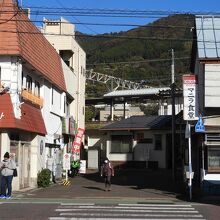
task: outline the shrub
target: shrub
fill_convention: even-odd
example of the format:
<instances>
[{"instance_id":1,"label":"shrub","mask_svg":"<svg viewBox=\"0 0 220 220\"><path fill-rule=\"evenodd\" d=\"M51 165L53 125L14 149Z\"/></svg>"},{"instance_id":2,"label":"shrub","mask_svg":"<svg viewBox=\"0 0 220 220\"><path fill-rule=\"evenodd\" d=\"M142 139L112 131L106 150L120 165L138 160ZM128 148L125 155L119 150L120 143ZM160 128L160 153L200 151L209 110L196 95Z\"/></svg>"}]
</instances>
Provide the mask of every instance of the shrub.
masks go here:
<instances>
[{"instance_id":1,"label":"shrub","mask_svg":"<svg viewBox=\"0 0 220 220\"><path fill-rule=\"evenodd\" d=\"M51 171L48 169L43 169L38 173L37 177L37 181L38 187L42 187L44 188L49 186L50 182L51 175Z\"/></svg>"}]
</instances>

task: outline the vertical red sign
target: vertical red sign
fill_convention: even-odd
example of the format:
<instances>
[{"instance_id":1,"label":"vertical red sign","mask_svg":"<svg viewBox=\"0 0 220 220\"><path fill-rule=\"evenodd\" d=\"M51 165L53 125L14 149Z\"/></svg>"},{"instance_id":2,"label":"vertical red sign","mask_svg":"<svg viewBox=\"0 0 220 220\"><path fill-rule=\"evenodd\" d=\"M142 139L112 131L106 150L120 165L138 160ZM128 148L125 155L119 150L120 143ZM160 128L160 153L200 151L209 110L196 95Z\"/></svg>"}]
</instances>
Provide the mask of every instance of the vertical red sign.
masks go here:
<instances>
[{"instance_id":1,"label":"vertical red sign","mask_svg":"<svg viewBox=\"0 0 220 220\"><path fill-rule=\"evenodd\" d=\"M80 154L80 148L82 141L83 136L85 131L85 129L79 128L77 129L77 133L74 140L73 144L72 153L78 155Z\"/></svg>"}]
</instances>

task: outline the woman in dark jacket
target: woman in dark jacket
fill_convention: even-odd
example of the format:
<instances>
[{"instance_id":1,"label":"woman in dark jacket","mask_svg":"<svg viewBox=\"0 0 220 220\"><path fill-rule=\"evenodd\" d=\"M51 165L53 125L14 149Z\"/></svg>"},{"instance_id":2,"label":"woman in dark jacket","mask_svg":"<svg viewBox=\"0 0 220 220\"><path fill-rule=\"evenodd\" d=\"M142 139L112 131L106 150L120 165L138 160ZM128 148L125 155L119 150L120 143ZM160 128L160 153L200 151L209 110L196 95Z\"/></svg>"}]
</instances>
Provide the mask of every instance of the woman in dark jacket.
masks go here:
<instances>
[{"instance_id":1,"label":"woman in dark jacket","mask_svg":"<svg viewBox=\"0 0 220 220\"><path fill-rule=\"evenodd\" d=\"M111 176L114 176L114 169L111 163L108 159L109 158L106 158L103 163L101 167L101 176L105 177L104 178L105 187L105 191L110 191L111 189Z\"/></svg>"}]
</instances>

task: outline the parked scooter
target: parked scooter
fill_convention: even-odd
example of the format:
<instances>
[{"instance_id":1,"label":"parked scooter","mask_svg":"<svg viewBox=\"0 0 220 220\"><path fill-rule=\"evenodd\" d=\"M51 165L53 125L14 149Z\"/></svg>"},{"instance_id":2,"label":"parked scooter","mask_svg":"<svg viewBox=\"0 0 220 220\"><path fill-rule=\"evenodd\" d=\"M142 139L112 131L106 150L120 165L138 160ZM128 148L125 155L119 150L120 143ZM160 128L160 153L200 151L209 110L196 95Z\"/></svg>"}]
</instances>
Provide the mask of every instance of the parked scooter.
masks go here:
<instances>
[{"instance_id":1,"label":"parked scooter","mask_svg":"<svg viewBox=\"0 0 220 220\"><path fill-rule=\"evenodd\" d=\"M78 175L78 174L80 167L80 161L78 160L74 161L72 161L71 166L69 171L68 176L73 178L74 176Z\"/></svg>"}]
</instances>

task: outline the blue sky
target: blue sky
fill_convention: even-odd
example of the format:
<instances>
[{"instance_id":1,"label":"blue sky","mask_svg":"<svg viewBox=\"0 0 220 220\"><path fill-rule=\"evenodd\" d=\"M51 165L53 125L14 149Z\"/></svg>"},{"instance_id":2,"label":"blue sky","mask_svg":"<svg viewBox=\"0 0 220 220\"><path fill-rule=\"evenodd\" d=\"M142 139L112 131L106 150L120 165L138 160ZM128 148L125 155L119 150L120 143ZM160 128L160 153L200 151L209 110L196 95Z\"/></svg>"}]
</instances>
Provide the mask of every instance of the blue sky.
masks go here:
<instances>
[{"instance_id":1,"label":"blue sky","mask_svg":"<svg viewBox=\"0 0 220 220\"><path fill-rule=\"evenodd\" d=\"M66 1L62 0L19 0L20 4L22 3L23 6L34 7L38 6L44 7L55 8L53 7L59 8L63 7L67 8L90 9L99 9L130 10L155 10L164 11L193 12L193 13L197 12L201 13L210 12L216 12L220 14L220 4L219 0L70 0ZM39 15L32 15L31 18L33 21L37 21L41 20L45 17L51 19L57 19L61 16L74 23L84 23L103 24L107 25L96 25L80 24L76 24L76 30L84 33L91 34L97 34L124 31L135 27L129 26L113 26L107 24L128 24L133 24L143 25L148 23L152 21L152 18L132 18L118 17L112 18L110 17L106 18L95 16L90 17L82 16L70 16L66 17L61 14L58 16L50 16L46 15L42 16L39 11ZM39 26L41 23L35 23Z\"/></svg>"}]
</instances>

